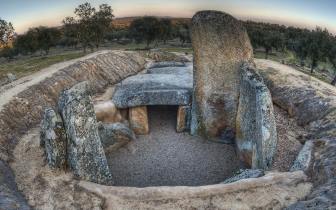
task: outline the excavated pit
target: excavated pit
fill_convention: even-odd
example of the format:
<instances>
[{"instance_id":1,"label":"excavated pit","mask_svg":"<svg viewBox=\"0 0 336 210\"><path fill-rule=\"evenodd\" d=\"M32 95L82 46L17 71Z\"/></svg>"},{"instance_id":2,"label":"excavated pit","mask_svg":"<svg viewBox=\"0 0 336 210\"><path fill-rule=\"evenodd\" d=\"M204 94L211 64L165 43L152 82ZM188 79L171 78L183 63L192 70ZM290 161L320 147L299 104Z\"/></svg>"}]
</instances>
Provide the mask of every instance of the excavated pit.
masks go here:
<instances>
[{"instance_id":1,"label":"excavated pit","mask_svg":"<svg viewBox=\"0 0 336 210\"><path fill-rule=\"evenodd\" d=\"M239 163L233 145L223 144L207 141L199 137L192 136L187 133L176 133L176 120L177 106L148 106L149 124L150 131L149 135L138 136L136 140L130 143L126 146L111 154L106 154L115 185L120 186L145 187L150 186L196 186L214 184L218 183L233 175L239 168Z\"/></svg>"}]
</instances>

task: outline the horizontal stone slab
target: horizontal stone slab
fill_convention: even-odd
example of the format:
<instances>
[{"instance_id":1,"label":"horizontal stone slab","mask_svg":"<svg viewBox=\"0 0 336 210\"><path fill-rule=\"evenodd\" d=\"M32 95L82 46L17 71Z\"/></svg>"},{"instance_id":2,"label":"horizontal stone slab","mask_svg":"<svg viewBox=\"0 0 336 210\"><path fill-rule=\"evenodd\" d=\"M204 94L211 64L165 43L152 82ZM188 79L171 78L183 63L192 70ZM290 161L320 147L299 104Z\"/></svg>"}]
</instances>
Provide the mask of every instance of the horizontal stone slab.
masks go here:
<instances>
[{"instance_id":1,"label":"horizontal stone slab","mask_svg":"<svg viewBox=\"0 0 336 210\"><path fill-rule=\"evenodd\" d=\"M188 74L192 75L193 73L193 66L191 65L184 67L168 67L156 68L152 68L147 70L147 74L179 74L177 75L184 74Z\"/></svg>"},{"instance_id":2,"label":"horizontal stone slab","mask_svg":"<svg viewBox=\"0 0 336 210\"><path fill-rule=\"evenodd\" d=\"M170 67L185 67L186 65L186 63L182 62L168 61L164 61L162 62L157 62L152 64L149 68L155 68Z\"/></svg>"},{"instance_id":3,"label":"horizontal stone slab","mask_svg":"<svg viewBox=\"0 0 336 210\"><path fill-rule=\"evenodd\" d=\"M117 86L116 91L112 99L113 103L119 108L123 108L140 106L149 105L186 105L190 104L192 96L192 89L193 85L192 80L192 76L189 74L176 75L174 74L141 74L143 75L138 75L127 78L122 83Z\"/></svg>"}]
</instances>

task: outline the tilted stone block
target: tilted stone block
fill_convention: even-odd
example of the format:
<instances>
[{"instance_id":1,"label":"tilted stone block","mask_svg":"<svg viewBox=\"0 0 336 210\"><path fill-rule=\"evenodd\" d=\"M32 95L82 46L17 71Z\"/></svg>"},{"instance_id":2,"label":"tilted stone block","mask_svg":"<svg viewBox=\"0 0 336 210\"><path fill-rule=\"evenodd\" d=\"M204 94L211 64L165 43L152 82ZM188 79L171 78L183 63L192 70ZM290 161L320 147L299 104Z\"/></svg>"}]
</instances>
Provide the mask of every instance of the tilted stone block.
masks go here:
<instances>
[{"instance_id":1,"label":"tilted stone block","mask_svg":"<svg viewBox=\"0 0 336 210\"><path fill-rule=\"evenodd\" d=\"M241 69L241 82L239 104L236 122L236 143L239 155L241 160L254 169L258 168L267 169L271 166L274 155L276 151L277 141L277 136L276 125L274 116L272 99L269 91L262 79L252 65L246 64Z\"/></svg>"},{"instance_id":2,"label":"tilted stone block","mask_svg":"<svg viewBox=\"0 0 336 210\"><path fill-rule=\"evenodd\" d=\"M62 92L59 103L59 107L64 123L68 139L67 149L68 163L71 169L75 175L85 180L101 184L112 184L112 179L107 162L102 144L101 143L98 131L96 118L93 105L90 94L88 82L82 82L69 89Z\"/></svg>"}]
</instances>

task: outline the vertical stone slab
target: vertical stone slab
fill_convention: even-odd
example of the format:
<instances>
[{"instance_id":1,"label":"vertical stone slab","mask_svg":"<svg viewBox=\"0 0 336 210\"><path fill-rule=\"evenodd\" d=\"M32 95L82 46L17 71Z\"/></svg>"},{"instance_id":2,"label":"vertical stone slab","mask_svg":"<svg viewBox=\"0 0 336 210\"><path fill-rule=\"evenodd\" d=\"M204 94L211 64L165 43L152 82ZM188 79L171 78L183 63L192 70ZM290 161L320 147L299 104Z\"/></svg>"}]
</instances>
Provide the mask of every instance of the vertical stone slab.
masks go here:
<instances>
[{"instance_id":1,"label":"vertical stone slab","mask_svg":"<svg viewBox=\"0 0 336 210\"><path fill-rule=\"evenodd\" d=\"M190 114L191 110L190 106L180 106L178 107L177 116L177 120L176 131L179 133L186 131L188 131L190 128Z\"/></svg>"},{"instance_id":2,"label":"vertical stone slab","mask_svg":"<svg viewBox=\"0 0 336 210\"><path fill-rule=\"evenodd\" d=\"M88 82L82 82L72 87L71 89L63 91L60 97L59 107L63 120L68 140L67 149L67 157L70 168L76 176L88 181L90 181L101 184L112 184L112 179L103 148L100 139L97 126L97 122L90 94Z\"/></svg>"},{"instance_id":3,"label":"vertical stone slab","mask_svg":"<svg viewBox=\"0 0 336 210\"><path fill-rule=\"evenodd\" d=\"M277 139L276 125L274 116L272 99L269 91L262 79L256 71L253 66L246 64L242 68L241 82L239 104L236 122L236 142L239 158L245 163L254 169L260 168L264 169L268 169L272 164L273 157L276 151Z\"/></svg>"},{"instance_id":4,"label":"vertical stone slab","mask_svg":"<svg viewBox=\"0 0 336 210\"><path fill-rule=\"evenodd\" d=\"M41 123L40 140L40 144L45 150L46 157L48 164L51 168L57 168L61 169L66 167L66 135L62 120L60 116L51 108L47 108L44 113L44 115Z\"/></svg>"},{"instance_id":5,"label":"vertical stone slab","mask_svg":"<svg viewBox=\"0 0 336 210\"><path fill-rule=\"evenodd\" d=\"M194 52L194 93L192 107L192 112L191 133L207 137L210 139L218 137L225 129L226 132L235 131L235 122L237 111L239 94L240 68L243 63L252 61L253 57L253 52L248 35L241 22L229 15L218 11L202 11L195 14L192 20L191 33L192 31L192 44Z\"/></svg>"},{"instance_id":6,"label":"vertical stone slab","mask_svg":"<svg viewBox=\"0 0 336 210\"><path fill-rule=\"evenodd\" d=\"M141 106L139 107L135 107L129 108L129 121L131 129L133 130L135 134L140 135L145 135L149 133L148 115L147 110L147 106Z\"/></svg>"}]
</instances>

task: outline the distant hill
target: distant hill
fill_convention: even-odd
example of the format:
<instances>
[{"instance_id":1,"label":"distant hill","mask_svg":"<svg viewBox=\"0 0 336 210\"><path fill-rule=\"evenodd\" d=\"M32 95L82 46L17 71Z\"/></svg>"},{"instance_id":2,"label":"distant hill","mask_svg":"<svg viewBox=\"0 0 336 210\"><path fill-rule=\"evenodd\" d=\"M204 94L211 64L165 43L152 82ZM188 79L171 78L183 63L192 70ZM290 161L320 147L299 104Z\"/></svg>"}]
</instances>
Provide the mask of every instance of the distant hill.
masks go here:
<instances>
[{"instance_id":1,"label":"distant hill","mask_svg":"<svg viewBox=\"0 0 336 210\"><path fill-rule=\"evenodd\" d=\"M122 29L123 28L128 28L133 20L138 19L136 18L141 18L140 16L137 16L133 17L129 17L117 18L113 20L112 25L116 28ZM167 18L172 20L173 25L179 24L182 23L190 23L191 19L192 18L184 18L166 17L156 17L159 19Z\"/></svg>"}]
</instances>

